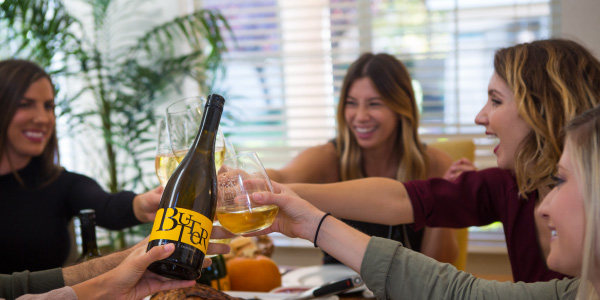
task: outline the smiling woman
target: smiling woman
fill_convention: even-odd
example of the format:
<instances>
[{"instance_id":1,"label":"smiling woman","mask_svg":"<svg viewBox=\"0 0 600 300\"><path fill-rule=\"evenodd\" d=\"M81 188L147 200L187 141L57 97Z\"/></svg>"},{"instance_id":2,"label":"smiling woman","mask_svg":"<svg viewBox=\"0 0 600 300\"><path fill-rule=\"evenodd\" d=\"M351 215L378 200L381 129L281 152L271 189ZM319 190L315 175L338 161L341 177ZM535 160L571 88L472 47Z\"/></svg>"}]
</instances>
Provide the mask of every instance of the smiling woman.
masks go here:
<instances>
[{"instance_id":1,"label":"smiling woman","mask_svg":"<svg viewBox=\"0 0 600 300\"><path fill-rule=\"evenodd\" d=\"M486 126L486 135L497 137L501 142L494 149L495 156L496 154L498 167L506 169L512 169L515 164L516 154L520 144L532 130L531 128L518 113L518 109L514 94L505 81L495 72L490 80L488 88L488 96L489 100L476 117L475 122L479 125ZM511 123L511 127L504 126Z\"/></svg>"},{"instance_id":2,"label":"smiling woman","mask_svg":"<svg viewBox=\"0 0 600 300\"><path fill-rule=\"evenodd\" d=\"M275 231L283 233L290 237L298 237L310 240L315 238L314 242L360 274L367 286L378 299L570 299L598 299L600 294L600 246L599 242L600 188L597 184L600 180L600 107L595 107L575 117L566 130L566 147L559 162L559 172L552 191L546 198L537 213L543 217L545 225L554 231L551 245L550 255L546 261L551 269L582 279L573 278L555 279L545 282L532 283L487 281L457 270L446 264L441 264L403 247L400 243L376 237L371 237L361 233L333 217L321 221L325 213L299 197L284 185L274 184L274 189L279 193L261 193L252 199L259 204L273 204L280 207L280 212L271 227L255 234L263 234ZM314 235L315 230L319 233L318 238Z\"/></svg>"},{"instance_id":3,"label":"smiling woman","mask_svg":"<svg viewBox=\"0 0 600 300\"><path fill-rule=\"evenodd\" d=\"M6 258L0 264L0 273L9 273L27 270L34 271L59 267L63 265L69 253L70 246L68 228L68 223L80 210L90 208L96 211L98 225L111 229L120 229L153 220L160 200L161 188L139 195L129 192L123 192L112 194L107 193L91 178L64 170L60 165L55 127L54 98L54 90L51 79L43 69L31 62L23 60L0 61L0 142L0 192L2 196L0 203L0 239L12 247L0 247L0 257Z\"/></svg>"},{"instance_id":4,"label":"smiling woman","mask_svg":"<svg viewBox=\"0 0 600 300\"><path fill-rule=\"evenodd\" d=\"M54 90L49 76L37 66L17 61L4 61L0 70L2 77L0 93L0 99L4 108L1 113L0 126L0 150L0 176L15 170L21 169L27 165L33 156L42 156L46 162L42 168L42 176L47 180L51 180L60 173L53 160L58 160L58 154L56 133L54 129L55 124L54 105Z\"/></svg>"},{"instance_id":5,"label":"smiling woman","mask_svg":"<svg viewBox=\"0 0 600 300\"><path fill-rule=\"evenodd\" d=\"M442 177L450 165L452 160L448 154L433 147L427 147L420 139L418 132L419 114L410 74L404 64L393 56L385 53L364 53L351 64L344 78L338 103L336 119L338 125L336 138L322 145L309 148L304 151L283 168L278 170L270 169L266 171L272 180L283 183L329 183L371 177L383 177L401 181L438 177ZM390 226L377 221L367 222L354 218L346 218L345 222L370 235L388 238L403 242L408 247L443 262L455 262L458 252L458 243L453 230L444 228L426 228L417 230L405 225ZM323 263L339 263L336 259L325 253ZM345 206L345 199L338 199L338 205Z\"/></svg>"},{"instance_id":6,"label":"smiling woman","mask_svg":"<svg viewBox=\"0 0 600 300\"><path fill-rule=\"evenodd\" d=\"M20 169L24 167L28 164L32 157L41 155L49 141L56 138L55 130L54 97L54 91L52 86L48 77L43 77L33 82L17 105L17 109L8 128L7 143L2 159L8 163L0 165ZM8 170L0 170L0 174L7 173Z\"/></svg>"}]
</instances>

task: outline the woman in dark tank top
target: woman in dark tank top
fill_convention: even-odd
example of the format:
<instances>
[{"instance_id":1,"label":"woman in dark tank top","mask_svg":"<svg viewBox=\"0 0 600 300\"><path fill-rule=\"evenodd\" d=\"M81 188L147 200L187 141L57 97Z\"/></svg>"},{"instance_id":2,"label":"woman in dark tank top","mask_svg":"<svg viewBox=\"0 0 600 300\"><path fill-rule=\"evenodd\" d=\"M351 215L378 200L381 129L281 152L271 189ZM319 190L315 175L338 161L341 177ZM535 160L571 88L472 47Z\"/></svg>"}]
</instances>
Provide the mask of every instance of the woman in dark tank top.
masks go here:
<instances>
[{"instance_id":1,"label":"woman in dark tank top","mask_svg":"<svg viewBox=\"0 0 600 300\"><path fill-rule=\"evenodd\" d=\"M306 149L292 160L288 165L278 170L267 169L271 180L282 183L331 183L369 177L383 177L401 181L424 179L432 177L443 177L453 160L445 152L431 147L427 148L420 140L418 134L419 114L412 86L412 81L406 67L392 55L364 53L349 68L343 82L338 105L336 119L338 125L336 138L324 144ZM367 234L397 240L410 247L442 262L453 262L458 254L458 247L454 231L446 228L426 228L419 232L414 232L410 226L394 226L345 220L345 222ZM337 262L326 254L324 260L325 264Z\"/></svg>"}]
</instances>

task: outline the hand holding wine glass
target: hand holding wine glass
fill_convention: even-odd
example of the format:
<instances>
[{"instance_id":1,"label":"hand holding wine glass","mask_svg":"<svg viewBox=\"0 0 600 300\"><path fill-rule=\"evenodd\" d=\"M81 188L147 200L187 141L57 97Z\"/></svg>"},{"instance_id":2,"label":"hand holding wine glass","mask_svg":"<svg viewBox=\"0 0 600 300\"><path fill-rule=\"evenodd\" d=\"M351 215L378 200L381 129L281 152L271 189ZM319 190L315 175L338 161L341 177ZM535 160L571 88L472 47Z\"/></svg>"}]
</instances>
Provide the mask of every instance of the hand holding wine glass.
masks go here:
<instances>
[{"instance_id":1,"label":"hand holding wine glass","mask_svg":"<svg viewBox=\"0 0 600 300\"><path fill-rule=\"evenodd\" d=\"M225 159L217 177L218 187L217 217L222 227L235 234L244 234L261 230L271 225L278 211L278 207L274 205L256 205L251 199L253 193L267 191L272 193L273 189L270 181L256 153L251 152L230 157Z\"/></svg>"}]
</instances>

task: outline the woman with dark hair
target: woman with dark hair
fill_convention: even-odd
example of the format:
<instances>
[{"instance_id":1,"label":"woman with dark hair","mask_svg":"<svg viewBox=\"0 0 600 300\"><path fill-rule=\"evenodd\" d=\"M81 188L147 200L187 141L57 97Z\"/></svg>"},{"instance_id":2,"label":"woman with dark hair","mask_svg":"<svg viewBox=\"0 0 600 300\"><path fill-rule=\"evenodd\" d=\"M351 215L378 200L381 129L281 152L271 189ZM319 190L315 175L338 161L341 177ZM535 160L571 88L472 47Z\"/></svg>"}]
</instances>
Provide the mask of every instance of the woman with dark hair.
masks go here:
<instances>
[{"instance_id":1,"label":"woman with dark hair","mask_svg":"<svg viewBox=\"0 0 600 300\"><path fill-rule=\"evenodd\" d=\"M0 247L0 273L4 274L26 270L33 271L55 268L62 266L68 256L70 247L69 235L67 227L70 220L82 209L91 208L96 211L98 225L111 229L120 229L144 222L153 221L160 199L162 191L161 187L137 196L132 192L107 193L93 180L85 176L69 172L60 166L55 126L54 99L55 93L51 79L45 71L34 63L23 60L6 60L0 62L0 142L0 228L0 238L7 247Z\"/></svg>"},{"instance_id":2,"label":"woman with dark hair","mask_svg":"<svg viewBox=\"0 0 600 300\"><path fill-rule=\"evenodd\" d=\"M453 160L446 153L422 143L418 134L419 114L410 76L404 64L393 56L385 53L376 54L365 53L352 63L344 78L337 110L337 138L327 143L306 149L281 170L267 169L269 176L272 180L282 183L329 183L369 177L384 177L400 181L404 181L443 176ZM345 222L367 234L401 241L408 247L443 262L454 262L458 254L457 240L452 229L438 228L427 228L416 231L405 225L392 226L375 222L362 222L352 218L345 218ZM324 263L339 263L336 259L325 253ZM344 199L338 199L336 205L345 206Z\"/></svg>"}]
</instances>

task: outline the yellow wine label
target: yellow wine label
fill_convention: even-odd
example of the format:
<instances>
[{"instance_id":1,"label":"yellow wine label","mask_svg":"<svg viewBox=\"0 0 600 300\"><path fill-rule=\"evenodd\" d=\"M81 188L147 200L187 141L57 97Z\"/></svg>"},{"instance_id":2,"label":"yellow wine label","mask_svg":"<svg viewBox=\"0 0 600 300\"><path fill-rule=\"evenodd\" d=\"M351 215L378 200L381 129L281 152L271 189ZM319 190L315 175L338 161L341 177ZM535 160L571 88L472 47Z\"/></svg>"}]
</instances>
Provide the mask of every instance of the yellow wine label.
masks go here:
<instances>
[{"instance_id":1,"label":"yellow wine label","mask_svg":"<svg viewBox=\"0 0 600 300\"><path fill-rule=\"evenodd\" d=\"M160 208L157 212L149 240L166 239L176 241L190 245L200 250L205 254L207 250L209 240L212 228L213 222L205 216L192 210L176 207Z\"/></svg>"}]
</instances>

